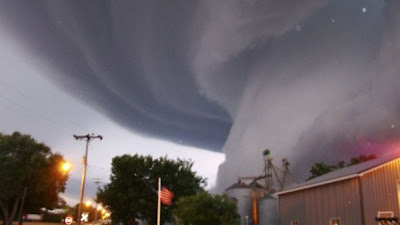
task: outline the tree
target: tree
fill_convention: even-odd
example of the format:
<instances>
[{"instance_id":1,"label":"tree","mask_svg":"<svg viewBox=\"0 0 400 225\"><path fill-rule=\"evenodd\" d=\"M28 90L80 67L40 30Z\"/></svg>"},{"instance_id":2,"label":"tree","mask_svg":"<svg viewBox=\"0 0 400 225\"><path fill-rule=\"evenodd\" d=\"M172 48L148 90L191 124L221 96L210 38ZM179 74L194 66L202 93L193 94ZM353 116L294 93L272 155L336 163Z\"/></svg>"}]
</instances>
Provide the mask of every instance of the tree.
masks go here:
<instances>
[{"instance_id":1,"label":"tree","mask_svg":"<svg viewBox=\"0 0 400 225\"><path fill-rule=\"evenodd\" d=\"M198 194L181 198L176 204L176 208L174 209L174 213L178 218L179 224L190 225L205 225L203 224L212 225L236 225L240 224L239 217L237 213L237 208L236 203L228 199L227 195L213 195L206 192L200 192Z\"/></svg>"},{"instance_id":2,"label":"tree","mask_svg":"<svg viewBox=\"0 0 400 225\"><path fill-rule=\"evenodd\" d=\"M337 167L333 165L329 165L322 162L318 162L313 165L310 171L311 175L308 179L308 180L322 175L328 173L337 169Z\"/></svg>"},{"instance_id":3,"label":"tree","mask_svg":"<svg viewBox=\"0 0 400 225\"><path fill-rule=\"evenodd\" d=\"M376 155L375 154L371 154L369 155L361 155L357 157L352 157L350 163L349 162L348 166L353 165L367 161L374 159L376 159Z\"/></svg>"},{"instance_id":4,"label":"tree","mask_svg":"<svg viewBox=\"0 0 400 225\"><path fill-rule=\"evenodd\" d=\"M340 161L337 165L330 165L323 162L319 162L314 164L311 169L310 171L311 175L307 180L309 180L333 171L337 169L340 169L345 167L345 163L344 161ZM360 163L368 161L377 158L375 154L372 154L368 155L361 155L357 157L352 157L349 164L347 164L347 166L351 166Z\"/></svg>"},{"instance_id":5,"label":"tree","mask_svg":"<svg viewBox=\"0 0 400 225\"><path fill-rule=\"evenodd\" d=\"M41 207L52 208L56 206L59 198L58 194L64 191L66 182L68 175L62 173L59 167L64 158L59 154L53 154L48 146L38 142L28 135L24 135L16 131L11 135L4 135L0 133L0 206L5 225L10 225L17 214L17 210L24 199L24 210L35 213L39 211ZM23 199L24 191L26 197Z\"/></svg>"},{"instance_id":6,"label":"tree","mask_svg":"<svg viewBox=\"0 0 400 225\"><path fill-rule=\"evenodd\" d=\"M119 222L126 223L131 219L140 219L145 220L150 224L155 224L157 216L157 196L158 178L162 177L162 184L174 193L174 199L177 200L184 196L192 195L203 190L203 186L207 183L205 179L196 175L192 170L193 162L179 159L175 160L171 160L165 157L154 159L150 156L140 156L136 154L134 155L126 155L114 157L112 161L112 165L110 182L97 192L97 199L105 205L108 205L111 211L113 222ZM174 205L166 207L162 207L162 213L161 221L173 221L172 210Z\"/></svg>"}]
</instances>

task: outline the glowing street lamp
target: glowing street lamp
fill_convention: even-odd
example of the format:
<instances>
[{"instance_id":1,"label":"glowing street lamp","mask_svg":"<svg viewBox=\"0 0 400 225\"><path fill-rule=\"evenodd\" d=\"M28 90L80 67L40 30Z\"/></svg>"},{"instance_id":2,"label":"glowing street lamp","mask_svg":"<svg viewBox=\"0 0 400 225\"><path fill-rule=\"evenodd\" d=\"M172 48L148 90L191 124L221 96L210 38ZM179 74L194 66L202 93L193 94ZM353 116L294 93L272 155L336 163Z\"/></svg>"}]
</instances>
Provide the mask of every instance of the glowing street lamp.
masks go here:
<instances>
[{"instance_id":1,"label":"glowing street lamp","mask_svg":"<svg viewBox=\"0 0 400 225\"><path fill-rule=\"evenodd\" d=\"M18 217L19 224L22 224L22 214L24 207L25 200L27 191L27 186L24 187L24 191L23 193L20 207ZM72 165L68 162L64 161L60 166L61 171L65 172L63 173L68 173L72 167Z\"/></svg>"},{"instance_id":2,"label":"glowing street lamp","mask_svg":"<svg viewBox=\"0 0 400 225\"><path fill-rule=\"evenodd\" d=\"M68 162L66 162L66 161L62 163L61 166L61 170L66 173L67 173L71 170L72 166L72 164Z\"/></svg>"},{"instance_id":3,"label":"glowing street lamp","mask_svg":"<svg viewBox=\"0 0 400 225\"><path fill-rule=\"evenodd\" d=\"M103 208L102 211L102 219L106 219L107 218L111 215L110 212Z\"/></svg>"},{"instance_id":4,"label":"glowing street lamp","mask_svg":"<svg viewBox=\"0 0 400 225\"><path fill-rule=\"evenodd\" d=\"M103 213L102 218L105 219L109 218L111 214L109 213L111 212L105 211L107 212Z\"/></svg>"},{"instance_id":5,"label":"glowing street lamp","mask_svg":"<svg viewBox=\"0 0 400 225\"><path fill-rule=\"evenodd\" d=\"M89 207L91 205L91 201L90 200L86 200L85 203L86 207Z\"/></svg>"}]
</instances>

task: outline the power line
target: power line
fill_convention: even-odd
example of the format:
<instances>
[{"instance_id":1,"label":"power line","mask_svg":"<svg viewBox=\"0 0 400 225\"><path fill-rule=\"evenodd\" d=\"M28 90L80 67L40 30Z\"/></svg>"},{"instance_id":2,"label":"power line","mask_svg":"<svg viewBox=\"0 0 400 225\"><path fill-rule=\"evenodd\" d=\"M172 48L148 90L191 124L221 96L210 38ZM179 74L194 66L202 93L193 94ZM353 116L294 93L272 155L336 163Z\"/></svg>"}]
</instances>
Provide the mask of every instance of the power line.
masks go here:
<instances>
[{"instance_id":1,"label":"power line","mask_svg":"<svg viewBox=\"0 0 400 225\"><path fill-rule=\"evenodd\" d=\"M94 182L96 185L98 190L101 183L103 183L102 179L98 177L93 179L95 180Z\"/></svg>"}]
</instances>

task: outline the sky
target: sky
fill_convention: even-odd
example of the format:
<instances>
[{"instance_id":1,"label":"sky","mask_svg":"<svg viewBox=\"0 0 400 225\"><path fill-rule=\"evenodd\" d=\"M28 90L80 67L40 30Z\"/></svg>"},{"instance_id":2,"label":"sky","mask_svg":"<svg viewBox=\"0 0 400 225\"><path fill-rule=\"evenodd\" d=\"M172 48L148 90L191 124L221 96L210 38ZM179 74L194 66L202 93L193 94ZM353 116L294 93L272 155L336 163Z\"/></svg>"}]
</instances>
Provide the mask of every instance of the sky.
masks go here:
<instances>
[{"instance_id":1,"label":"sky","mask_svg":"<svg viewBox=\"0 0 400 225\"><path fill-rule=\"evenodd\" d=\"M88 192L95 193L93 178L100 177L107 183L111 159L114 155L139 153L192 159L199 174L208 178L214 192L221 192L241 176L256 176L262 173L263 161L261 155L266 148L270 149L275 163L279 165L282 158L288 158L297 183L305 179L312 164L319 161L336 162L362 154L377 154L398 149L400 137L400 64L396 61L400 56L400 3L396 0L233 0L228 2L211 0L141 1L49 1L5 0L0 3L1 63L0 116L1 132L8 133L17 130L31 135L58 151L78 165L85 143L73 140L72 135L92 133L104 135L103 141L95 140L91 143L89 155ZM72 172L65 196L69 199L76 199L81 168L76 167Z\"/></svg>"},{"instance_id":2,"label":"sky","mask_svg":"<svg viewBox=\"0 0 400 225\"><path fill-rule=\"evenodd\" d=\"M97 186L94 182L98 179L102 182L100 186L106 184L109 180L111 169L111 161L114 156L129 154L151 155L158 158L166 156L173 159L179 158L194 161L193 170L200 176L207 178L208 184L207 188L213 187L215 183L217 167L225 159L222 153L185 145L179 140L175 142L153 137L129 130L100 113L86 104L74 98L51 82L41 74L40 70L32 64L19 45L9 36L3 34L0 38L0 63L2 78L0 82L0 116L1 132L6 135L16 131L31 135L38 141L46 144L55 152L61 153L72 166L66 188L66 192L61 196L71 205L76 204L79 200L81 176L83 167L81 162L85 149L86 141L76 141L73 135L100 134L105 138L102 140L96 139L91 142L89 146L87 175L85 189L85 199L95 199Z\"/></svg>"},{"instance_id":3,"label":"sky","mask_svg":"<svg viewBox=\"0 0 400 225\"><path fill-rule=\"evenodd\" d=\"M117 124L105 116L81 102L75 99L57 87L40 74L35 67L30 64L16 43L12 39L1 36L1 50L10 54L1 54L2 78L0 82L0 112L2 133L10 134L15 131L19 131L23 133L32 135L37 141L42 142L51 147L52 151L63 154L65 159L73 165L63 198L71 205L76 204L79 200L80 181L83 169L81 162L85 149L85 141L76 141L72 134L83 135L94 132L103 136L103 140L94 139L89 146L85 199L95 199L96 188L95 180L99 178L102 186L109 181L112 157L120 155L129 154L151 155L155 157L167 156L174 159L179 158L194 161L194 169L198 175L208 178L208 188L212 187L215 183L217 166L224 160L224 154L206 150L196 147L187 146L165 140L153 138L133 132Z\"/></svg>"}]
</instances>

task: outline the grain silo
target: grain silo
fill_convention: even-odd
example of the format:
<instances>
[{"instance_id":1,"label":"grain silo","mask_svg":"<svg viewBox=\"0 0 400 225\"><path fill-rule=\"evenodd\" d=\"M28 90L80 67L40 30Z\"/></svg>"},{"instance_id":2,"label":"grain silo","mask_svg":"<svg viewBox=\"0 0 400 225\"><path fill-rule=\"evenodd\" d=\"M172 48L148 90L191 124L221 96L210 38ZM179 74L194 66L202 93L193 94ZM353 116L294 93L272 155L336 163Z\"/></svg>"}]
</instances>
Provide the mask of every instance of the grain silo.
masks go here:
<instances>
[{"instance_id":1,"label":"grain silo","mask_svg":"<svg viewBox=\"0 0 400 225\"><path fill-rule=\"evenodd\" d=\"M244 183L239 180L239 181L226 189L225 192L229 197L236 200L238 209L238 214L239 214L241 218L240 219L242 225L248 224L248 218L249 220L252 216L252 196L251 198L252 189L250 186Z\"/></svg>"},{"instance_id":2,"label":"grain silo","mask_svg":"<svg viewBox=\"0 0 400 225\"><path fill-rule=\"evenodd\" d=\"M236 201L238 208L238 214L241 216L241 225L276 225L278 222L278 217L277 210L278 212L277 199L271 194L275 193L276 188L280 190L291 182L290 176L291 174L289 170L289 163L287 159L282 159L283 167L283 171L273 164L273 159L270 154L270 150L267 149L263 151L264 167L264 175L254 176L243 176L239 177L238 182L226 189L225 192L228 196ZM265 186L264 186L257 182L259 180L265 180ZM249 180L251 183L244 183L243 180ZM278 176L279 172L281 172L283 176ZM274 181L277 182L275 186Z\"/></svg>"},{"instance_id":3,"label":"grain silo","mask_svg":"<svg viewBox=\"0 0 400 225\"><path fill-rule=\"evenodd\" d=\"M260 216L259 217L259 225L277 225L278 223L278 213L277 198L271 194L266 194L264 197L258 200L258 208Z\"/></svg>"}]
</instances>

